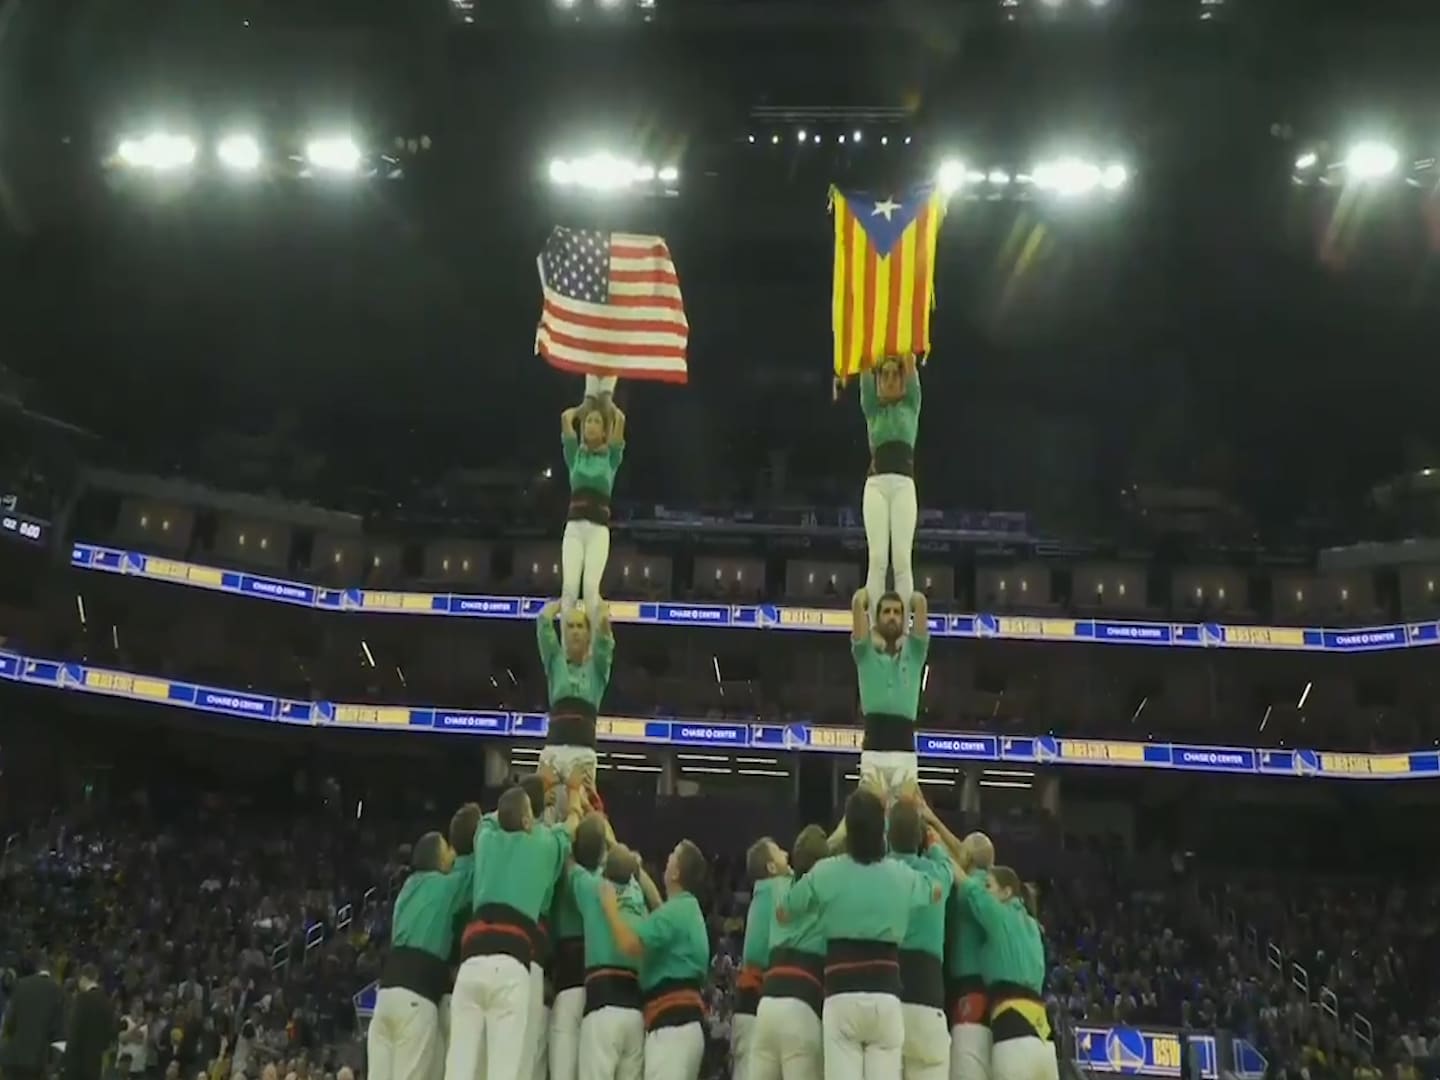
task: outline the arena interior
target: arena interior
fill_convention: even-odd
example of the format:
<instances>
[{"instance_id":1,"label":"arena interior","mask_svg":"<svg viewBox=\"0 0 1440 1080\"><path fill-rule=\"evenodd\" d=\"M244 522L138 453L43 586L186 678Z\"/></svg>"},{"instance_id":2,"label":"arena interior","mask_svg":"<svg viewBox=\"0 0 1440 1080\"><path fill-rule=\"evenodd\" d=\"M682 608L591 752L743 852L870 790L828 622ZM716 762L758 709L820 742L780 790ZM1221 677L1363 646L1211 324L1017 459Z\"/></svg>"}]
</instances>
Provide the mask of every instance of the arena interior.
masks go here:
<instances>
[{"instance_id":1,"label":"arena interior","mask_svg":"<svg viewBox=\"0 0 1440 1080\"><path fill-rule=\"evenodd\" d=\"M1440 883L1431 864L1440 789L1440 374L1431 356L1440 329L1439 8L1393 0L0 0L0 973L0 1071L7 1080L102 1080L1081 1080L1081 1075L1196 1080L1413 1080L1440 1075Z\"/></svg>"}]
</instances>

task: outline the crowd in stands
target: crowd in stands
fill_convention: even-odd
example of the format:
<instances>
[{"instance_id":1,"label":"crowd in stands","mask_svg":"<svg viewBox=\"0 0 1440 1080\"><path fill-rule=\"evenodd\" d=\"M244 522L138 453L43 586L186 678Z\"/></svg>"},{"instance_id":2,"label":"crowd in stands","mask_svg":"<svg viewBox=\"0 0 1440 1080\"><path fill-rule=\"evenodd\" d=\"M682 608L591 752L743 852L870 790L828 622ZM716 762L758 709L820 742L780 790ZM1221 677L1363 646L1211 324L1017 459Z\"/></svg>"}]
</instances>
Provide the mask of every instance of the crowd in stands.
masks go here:
<instances>
[{"instance_id":1,"label":"crowd in stands","mask_svg":"<svg viewBox=\"0 0 1440 1080\"><path fill-rule=\"evenodd\" d=\"M140 804L84 820L54 821L11 845L1 879L0 966L10 980L42 960L69 983L82 964L96 964L125 1031L117 1044L122 1074L227 1080L231 1076L342 1080L342 1068L363 1076L365 1054L353 996L379 974L388 931L389 900L405 875L406 843L425 822L346 820L325 810L298 815L201 803L186 815L157 815ZM1435 1075L1440 1049L1439 891L1289 878L1225 883L1181 863L1106 855L1041 881L1050 968L1047 992L1062 1023L1154 1026L1231 1031L1266 1053L1273 1076L1295 1080L1412 1080ZM707 1000L711 1038L703 1076L726 1076L734 983L750 887L737 852L716 855L709 918L715 949ZM1302 988L1291 964L1307 972Z\"/></svg>"}]
</instances>

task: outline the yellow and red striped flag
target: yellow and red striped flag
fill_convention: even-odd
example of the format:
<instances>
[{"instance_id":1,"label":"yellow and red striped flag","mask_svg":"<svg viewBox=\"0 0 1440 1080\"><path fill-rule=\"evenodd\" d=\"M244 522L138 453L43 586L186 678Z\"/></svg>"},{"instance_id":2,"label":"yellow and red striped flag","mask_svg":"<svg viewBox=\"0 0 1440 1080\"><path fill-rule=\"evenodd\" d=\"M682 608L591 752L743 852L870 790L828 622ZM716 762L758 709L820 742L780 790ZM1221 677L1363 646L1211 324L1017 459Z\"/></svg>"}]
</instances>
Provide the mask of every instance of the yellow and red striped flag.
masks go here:
<instances>
[{"instance_id":1,"label":"yellow and red striped flag","mask_svg":"<svg viewBox=\"0 0 1440 1080\"><path fill-rule=\"evenodd\" d=\"M912 188L899 199L831 189L830 195L835 227L835 241L832 316L835 343L834 372L840 381L869 370L886 357L910 354L923 357L930 349L931 316L934 305L934 273L937 238L946 208L945 199L933 183Z\"/></svg>"}]
</instances>

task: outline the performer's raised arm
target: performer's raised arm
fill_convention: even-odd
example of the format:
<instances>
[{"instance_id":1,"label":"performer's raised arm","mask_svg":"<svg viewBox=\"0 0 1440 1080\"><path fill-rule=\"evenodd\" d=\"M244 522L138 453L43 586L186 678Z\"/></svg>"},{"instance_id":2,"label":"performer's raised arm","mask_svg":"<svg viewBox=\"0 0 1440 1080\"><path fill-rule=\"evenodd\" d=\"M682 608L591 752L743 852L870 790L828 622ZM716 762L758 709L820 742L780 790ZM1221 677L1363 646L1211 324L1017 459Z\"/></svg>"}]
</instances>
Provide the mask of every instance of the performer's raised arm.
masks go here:
<instances>
[{"instance_id":1,"label":"performer's raised arm","mask_svg":"<svg viewBox=\"0 0 1440 1080\"><path fill-rule=\"evenodd\" d=\"M911 601L912 624L909 632L913 640L928 640L929 636L928 611L928 601L923 593L917 592L912 594Z\"/></svg>"},{"instance_id":2,"label":"performer's raised arm","mask_svg":"<svg viewBox=\"0 0 1440 1080\"><path fill-rule=\"evenodd\" d=\"M869 643L871 631L870 609L870 598L867 590L863 588L855 593L852 599L852 644Z\"/></svg>"}]
</instances>

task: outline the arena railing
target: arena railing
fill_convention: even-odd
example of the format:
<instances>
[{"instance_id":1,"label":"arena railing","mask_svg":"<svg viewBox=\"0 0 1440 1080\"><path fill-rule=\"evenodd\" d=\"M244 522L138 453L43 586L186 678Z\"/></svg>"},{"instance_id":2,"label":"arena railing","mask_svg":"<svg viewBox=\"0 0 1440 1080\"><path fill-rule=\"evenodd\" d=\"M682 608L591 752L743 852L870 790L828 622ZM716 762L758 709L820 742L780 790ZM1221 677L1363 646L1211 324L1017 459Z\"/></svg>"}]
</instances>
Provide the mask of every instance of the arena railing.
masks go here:
<instances>
[{"instance_id":1,"label":"arena railing","mask_svg":"<svg viewBox=\"0 0 1440 1080\"><path fill-rule=\"evenodd\" d=\"M1263 961L1300 993L1310 1007L1329 1016L1339 1026L1347 1022L1353 1039L1372 1053L1374 1049L1373 1024L1357 1011L1352 1011L1346 1019L1341 1017L1341 1004L1338 994L1328 986L1321 986L1313 997L1308 969L1296 961L1288 961L1280 945L1275 940L1267 939L1264 944ZM1247 922L1244 927L1244 941L1255 957L1260 960L1260 932L1253 923ZM1233 920L1238 917L1232 908L1227 910L1227 919Z\"/></svg>"}]
</instances>

